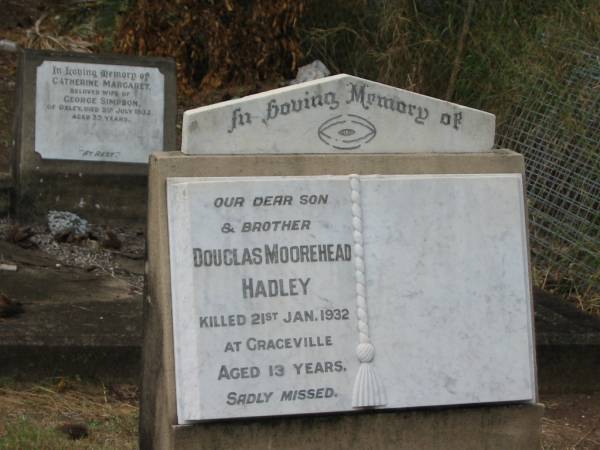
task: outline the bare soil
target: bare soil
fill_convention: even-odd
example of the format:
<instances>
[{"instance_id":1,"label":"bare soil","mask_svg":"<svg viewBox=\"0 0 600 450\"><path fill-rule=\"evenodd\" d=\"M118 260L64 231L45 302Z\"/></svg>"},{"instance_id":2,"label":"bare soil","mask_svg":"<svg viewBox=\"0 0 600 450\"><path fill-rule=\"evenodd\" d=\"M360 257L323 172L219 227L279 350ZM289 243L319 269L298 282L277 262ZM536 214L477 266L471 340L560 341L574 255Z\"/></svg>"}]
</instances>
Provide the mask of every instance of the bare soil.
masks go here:
<instances>
[{"instance_id":1,"label":"bare soil","mask_svg":"<svg viewBox=\"0 0 600 450\"><path fill-rule=\"evenodd\" d=\"M584 450L595 450L600 449L600 391L592 394L578 394L548 395L540 400L546 405L545 416L542 420L542 449L547 450Z\"/></svg>"}]
</instances>

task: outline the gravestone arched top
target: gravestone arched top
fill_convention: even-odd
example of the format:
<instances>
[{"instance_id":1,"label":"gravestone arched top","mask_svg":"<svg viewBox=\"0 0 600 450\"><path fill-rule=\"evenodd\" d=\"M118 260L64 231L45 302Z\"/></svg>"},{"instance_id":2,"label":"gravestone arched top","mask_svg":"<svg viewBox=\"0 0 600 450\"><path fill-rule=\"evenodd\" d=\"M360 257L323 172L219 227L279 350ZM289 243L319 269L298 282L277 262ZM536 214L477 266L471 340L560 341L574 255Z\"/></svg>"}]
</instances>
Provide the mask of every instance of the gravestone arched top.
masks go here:
<instances>
[{"instance_id":1,"label":"gravestone arched top","mask_svg":"<svg viewBox=\"0 0 600 450\"><path fill-rule=\"evenodd\" d=\"M284 154L307 153L457 153L490 151L494 142L495 116L489 113L345 74L341 74L186 111L183 120L182 152L189 154Z\"/></svg>"}]
</instances>

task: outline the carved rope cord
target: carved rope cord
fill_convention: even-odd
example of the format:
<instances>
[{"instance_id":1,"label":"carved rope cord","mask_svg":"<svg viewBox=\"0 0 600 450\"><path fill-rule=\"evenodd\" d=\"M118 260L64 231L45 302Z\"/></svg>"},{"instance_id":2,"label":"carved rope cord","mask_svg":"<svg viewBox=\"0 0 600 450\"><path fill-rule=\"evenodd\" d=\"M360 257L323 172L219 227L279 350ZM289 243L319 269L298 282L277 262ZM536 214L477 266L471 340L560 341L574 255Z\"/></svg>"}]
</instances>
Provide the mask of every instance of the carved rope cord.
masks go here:
<instances>
[{"instance_id":1,"label":"carved rope cord","mask_svg":"<svg viewBox=\"0 0 600 450\"><path fill-rule=\"evenodd\" d=\"M375 349L370 340L369 333L366 285L362 225L361 188L360 176L353 174L349 176L350 180L352 207L352 216L355 278L356 282L356 295L359 341L356 352L360 365L354 383L352 406L358 408L381 406L386 405L386 397L384 388L372 364L375 354Z\"/></svg>"}]
</instances>

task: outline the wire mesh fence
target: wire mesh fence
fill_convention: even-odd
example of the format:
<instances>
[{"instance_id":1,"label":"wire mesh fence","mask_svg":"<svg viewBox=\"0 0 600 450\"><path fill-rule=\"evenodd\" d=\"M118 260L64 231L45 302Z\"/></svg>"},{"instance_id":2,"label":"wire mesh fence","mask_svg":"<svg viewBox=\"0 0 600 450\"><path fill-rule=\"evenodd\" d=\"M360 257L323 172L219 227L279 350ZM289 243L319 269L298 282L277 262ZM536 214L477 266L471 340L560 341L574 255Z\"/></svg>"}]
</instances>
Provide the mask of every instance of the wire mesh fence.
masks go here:
<instances>
[{"instance_id":1,"label":"wire mesh fence","mask_svg":"<svg viewBox=\"0 0 600 450\"><path fill-rule=\"evenodd\" d=\"M527 95L517 101L507 120L498 127L497 146L521 152L525 159L534 283L544 288L577 298L585 309L600 310L600 51L582 49L575 51L556 51L553 56L555 65L549 73L538 72L531 84L532 88Z\"/></svg>"}]
</instances>

